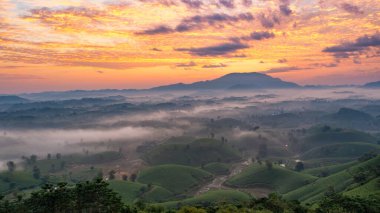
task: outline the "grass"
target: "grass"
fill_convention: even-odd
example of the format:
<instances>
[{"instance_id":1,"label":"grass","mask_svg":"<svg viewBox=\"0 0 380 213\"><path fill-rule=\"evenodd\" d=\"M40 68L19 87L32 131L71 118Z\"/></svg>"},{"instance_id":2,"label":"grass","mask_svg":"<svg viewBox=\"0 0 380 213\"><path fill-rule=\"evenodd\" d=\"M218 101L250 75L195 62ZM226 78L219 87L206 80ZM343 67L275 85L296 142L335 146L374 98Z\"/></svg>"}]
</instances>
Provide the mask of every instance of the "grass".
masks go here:
<instances>
[{"instance_id":1,"label":"grass","mask_svg":"<svg viewBox=\"0 0 380 213\"><path fill-rule=\"evenodd\" d=\"M173 197L173 193L168 190L163 188L159 186L154 186L152 189L143 195L143 200L147 202L163 202L168 200Z\"/></svg>"},{"instance_id":2,"label":"grass","mask_svg":"<svg viewBox=\"0 0 380 213\"><path fill-rule=\"evenodd\" d=\"M172 201L158 204L167 208L176 208L182 206L189 206L213 204L224 203L237 204L243 202L248 202L251 198L251 196L245 193L235 190L213 190L215 191L210 191L198 196L193 197L178 201Z\"/></svg>"},{"instance_id":3,"label":"grass","mask_svg":"<svg viewBox=\"0 0 380 213\"><path fill-rule=\"evenodd\" d=\"M376 143L376 138L373 136L367 133L349 129L337 129L331 128L327 129L323 127L320 126L309 129L307 135L302 139L303 143L302 146L303 150L307 150L314 147L324 145L332 144L336 143L355 142L359 142Z\"/></svg>"},{"instance_id":4,"label":"grass","mask_svg":"<svg viewBox=\"0 0 380 213\"><path fill-rule=\"evenodd\" d=\"M270 169L263 165L254 164L239 174L230 178L226 183L226 185L242 188L248 188L258 186L265 186L271 188L280 193L285 193L291 191L307 184L311 183L317 179L316 177L310 175L297 172L284 168L278 166L274 166Z\"/></svg>"},{"instance_id":5,"label":"grass","mask_svg":"<svg viewBox=\"0 0 380 213\"><path fill-rule=\"evenodd\" d=\"M152 165L169 164L177 164L195 166L199 166L214 162L228 163L240 160L241 158L238 152L229 145L220 141L212 139L199 139L187 144L164 144L157 147L143 156L143 159Z\"/></svg>"},{"instance_id":6,"label":"grass","mask_svg":"<svg viewBox=\"0 0 380 213\"><path fill-rule=\"evenodd\" d=\"M380 164L380 156L376 156L378 157L372 159L355 165L345 170L336 173L327 177L318 179L318 180L312 183L299 188L284 195L285 198L290 199L297 199L305 203L311 203L317 200L323 196L325 192L329 190L332 186L336 192L342 192L349 188L351 185L355 184L353 179L353 175L358 172L360 168L365 168L369 166L376 166Z\"/></svg>"},{"instance_id":7,"label":"grass","mask_svg":"<svg viewBox=\"0 0 380 213\"><path fill-rule=\"evenodd\" d=\"M123 203L131 204L132 203L144 193L148 188L146 184L143 184L134 182L119 180L111 180L113 181L109 181L109 187L119 194L122 198Z\"/></svg>"},{"instance_id":8,"label":"grass","mask_svg":"<svg viewBox=\"0 0 380 213\"><path fill-rule=\"evenodd\" d=\"M368 197L375 194L380 195L380 177L376 178L375 178L364 184L354 188L350 190L343 193L345 195L349 196L353 196Z\"/></svg>"},{"instance_id":9,"label":"grass","mask_svg":"<svg viewBox=\"0 0 380 213\"><path fill-rule=\"evenodd\" d=\"M21 190L28 189L39 186L41 183L41 181L34 178L31 173L26 172L22 171L16 171L11 173L9 172L4 172L0 173L0 189L1 189L3 193L8 191L12 189L11 188L10 186L12 182L16 186L14 187Z\"/></svg>"},{"instance_id":10,"label":"grass","mask_svg":"<svg viewBox=\"0 0 380 213\"><path fill-rule=\"evenodd\" d=\"M352 161L350 162L327 166L325 166L309 169L304 170L303 173L315 176L323 176L323 174L327 176L344 170L358 163L358 161Z\"/></svg>"},{"instance_id":11,"label":"grass","mask_svg":"<svg viewBox=\"0 0 380 213\"><path fill-rule=\"evenodd\" d=\"M193 167L178 165L160 165L143 170L139 173L137 181L141 183L157 185L162 187L166 189L175 194L181 194L186 193L198 187L202 184L208 181L212 178L212 174L208 172Z\"/></svg>"},{"instance_id":12,"label":"grass","mask_svg":"<svg viewBox=\"0 0 380 213\"><path fill-rule=\"evenodd\" d=\"M220 163L209 163L203 167L204 170L209 172L215 175L226 175L230 173L229 169L229 165L228 164Z\"/></svg>"},{"instance_id":13,"label":"grass","mask_svg":"<svg viewBox=\"0 0 380 213\"><path fill-rule=\"evenodd\" d=\"M349 142L345 143L331 144L319 147L314 148L304 153L301 157L303 159L307 159L330 158L350 158L355 159L363 155L363 154L371 152L371 151L380 152L380 146L376 144L367 143L353 142Z\"/></svg>"}]
</instances>

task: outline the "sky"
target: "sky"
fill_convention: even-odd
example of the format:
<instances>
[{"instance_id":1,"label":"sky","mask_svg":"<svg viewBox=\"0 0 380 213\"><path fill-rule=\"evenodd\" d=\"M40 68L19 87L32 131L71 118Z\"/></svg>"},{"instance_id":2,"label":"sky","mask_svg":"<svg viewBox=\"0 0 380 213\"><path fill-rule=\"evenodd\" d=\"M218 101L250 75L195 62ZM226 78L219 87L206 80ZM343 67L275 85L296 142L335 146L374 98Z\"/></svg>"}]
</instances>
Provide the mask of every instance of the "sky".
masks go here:
<instances>
[{"instance_id":1,"label":"sky","mask_svg":"<svg viewBox=\"0 0 380 213\"><path fill-rule=\"evenodd\" d=\"M314 84L360 84L380 80L380 2L375 0L201 0L15 0L0 0L0 93L11 93L84 89L111 89L146 88L180 82L187 83L216 78L229 73L238 72L259 72L303 85Z\"/></svg>"}]
</instances>

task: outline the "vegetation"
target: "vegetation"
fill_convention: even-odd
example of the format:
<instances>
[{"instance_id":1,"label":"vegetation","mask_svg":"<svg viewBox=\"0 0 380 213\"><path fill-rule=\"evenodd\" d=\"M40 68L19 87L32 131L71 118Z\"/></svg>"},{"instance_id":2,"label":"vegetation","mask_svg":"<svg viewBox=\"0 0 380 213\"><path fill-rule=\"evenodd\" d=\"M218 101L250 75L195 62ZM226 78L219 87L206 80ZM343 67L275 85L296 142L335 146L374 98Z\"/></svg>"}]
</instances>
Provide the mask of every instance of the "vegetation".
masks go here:
<instances>
[{"instance_id":1,"label":"vegetation","mask_svg":"<svg viewBox=\"0 0 380 213\"><path fill-rule=\"evenodd\" d=\"M179 165L161 165L146 169L140 172L137 179L138 182L147 184L151 184L163 187L164 188L175 194L187 193L204 183L211 180L212 176L213 175L203 170L192 167Z\"/></svg>"},{"instance_id":2,"label":"vegetation","mask_svg":"<svg viewBox=\"0 0 380 213\"><path fill-rule=\"evenodd\" d=\"M271 188L281 193L285 193L291 191L300 187L314 182L317 178L313 176L296 172L276 165L269 167L265 165L254 164L239 174L230 178L226 183L227 185L235 187L246 188L254 187L259 186L263 186Z\"/></svg>"},{"instance_id":3,"label":"vegetation","mask_svg":"<svg viewBox=\"0 0 380 213\"><path fill-rule=\"evenodd\" d=\"M240 160L241 158L238 152L231 147L228 143L213 139L200 139L187 144L164 144L157 147L151 151L144 155L144 159L150 164L154 165L167 164L178 164L195 166L199 166L214 162L228 163Z\"/></svg>"}]
</instances>

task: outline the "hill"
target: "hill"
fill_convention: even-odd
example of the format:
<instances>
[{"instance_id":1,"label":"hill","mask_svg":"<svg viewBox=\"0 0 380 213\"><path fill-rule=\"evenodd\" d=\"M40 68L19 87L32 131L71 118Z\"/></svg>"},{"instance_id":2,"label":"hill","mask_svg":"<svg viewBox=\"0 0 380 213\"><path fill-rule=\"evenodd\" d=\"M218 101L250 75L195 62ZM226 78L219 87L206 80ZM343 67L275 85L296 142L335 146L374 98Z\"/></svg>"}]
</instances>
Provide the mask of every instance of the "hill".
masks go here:
<instances>
[{"instance_id":1,"label":"hill","mask_svg":"<svg viewBox=\"0 0 380 213\"><path fill-rule=\"evenodd\" d=\"M376 143L377 139L373 136L367 133L355 130L349 129L334 128L329 126L316 126L318 127L313 127L309 129L305 135L301 139L301 149L305 151L315 147L331 144L337 143L356 142Z\"/></svg>"},{"instance_id":2,"label":"hill","mask_svg":"<svg viewBox=\"0 0 380 213\"><path fill-rule=\"evenodd\" d=\"M277 166L273 166L273 168L268 168L264 165L254 164L248 168L238 175L234 176L227 180L226 185L235 187L244 188L248 188L258 186L263 186L271 188L280 193L285 193L291 191L307 184L311 183L317 179L316 177L309 175L297 172L284 168Z\"/></svg>"},{"instance_id":3,"label":"hill","mask_svg":"<svg viewBox=\"0 0 380 213\"><path fill-rule=\"evenodd\" d=\"M341 108L338 112L330 116L333 119L344 121L369 121L373 120L373 117L370 115L364 112L358 110L347 108Z\"/></svg>"},{"instance_id":4,"label":"hill","mask_svg":"<svg viewBox=\"0 0 380 213\"><path fill-rule=\"evenodd\" d=\"M319 147L314 148L306 152L301 155L301 159L307 160L319 158L338 158L355 159L365 154L365 153L374 152L380 152L380 146L376 144L367 143L353 142L347 142L345 143L331 144Z\"/></svg>"},{"instance_id":5,"label":"hill","mask_svg":"<svg viewBox=\"0 0 380 213\"><path fill-rule=\"evenodd\" d=\"M141 183L150 184L156 185L164 188L175 194L181 194L189 192L194 189L198 187L202 184L208 181L212 178L212 174L197 168L187 166L177 165L161 165L159 166L152 167L144 170L139 173L137 181Z\"/></svg>"},{"instance_id":6,"label":"hill","mask_svg":"<svg viewBox=\"0 0 380 213\"><path fill-rule=\"evenodd\" d=\"M300 87L297 84L283 81L280 79L271 77L271 76L255 72L250 73L232 73L213 80L206 81L202 81L189 84L184 84L182 83L152 88L151 90L202 90L206 89L210 90L221 89L253 89L276 88L296 88Z\"/></svg>"},{"instance_id":7,"label":"hill","mask_svg":"<svg viewBox=\"0 0 380 213\"><path fill-rule=\"evenodd\" d=\"M371 82L364 85L362 86L365 88L380 88L380 81L375 81L377 82Z\"/></svg>"},{"instance_id":8,"label":"hill","mask_svg":"<svg viewBox=\"0 0 380 213\"><path fill-rule=\"evenodd\" d=\"M303 173L315 176L322 177L328 176L344 170L356 164L358 164L358 161L355 160L350 162L332 165L319 167L315 168L307 169L301 172Z\"/></svg>"},{"instance_id":9,"label":"hill","mask_svg":"<svg viewBox=\"0 0 380 213\"><path fill-rule=\"evenodd\" d=\"M10 95L0 95L0 104L8 104L25 103L30 101L27 99L22 98L18 96Z\"/></svg>"},{"instance_id":10,"label":"hill","mask_svg":"<svg viewBox=\"0 0 380 213\"><path fill-rule=\"evenodd\" d=\"M238 152L229 145L228 143L213 139L209 139L199 139L187 144L163 144L156 147L152 150L144 155L143 158L145 161L152 165L169 164L176 164L198 166L214 162L220 162L227 163L240 160L241 158Z\"/></svg>"},{"instance_id":11,"label":"hill","mask_svg":"<svg viewBox=\"0 0 380 213\"><path fill-rule=\"evenodd\" d=\"M323 197L326 192L332 188L333 188L335 192L342 192L353 189L360 186L364 183L371 181L376 174L368 173L375 169L376 169L380 163L380 155L374 158L364 162L362 162L332 175L319 179L312 183L291 191L284 195L285 198L291 200L296 199L301 201L305 203L310 203L314 202Z\"/></svg>"},{"instance_id":12,"label":"hill","mask_svg":"<svg viewBox=\"0 0 380 213\"><path fill-rule=\"evenodd\" d=\"M223 203L234 204L239 204L243 202L248 202L251 198L251 196L245 193L235 190L213 190L215 191L210 191L198 196L193 197L178 201L172 201L159 204L161 206L168 208L175 208L181 206L202 206L202 204L219 204Z\"/></svg>"}]
</instances>

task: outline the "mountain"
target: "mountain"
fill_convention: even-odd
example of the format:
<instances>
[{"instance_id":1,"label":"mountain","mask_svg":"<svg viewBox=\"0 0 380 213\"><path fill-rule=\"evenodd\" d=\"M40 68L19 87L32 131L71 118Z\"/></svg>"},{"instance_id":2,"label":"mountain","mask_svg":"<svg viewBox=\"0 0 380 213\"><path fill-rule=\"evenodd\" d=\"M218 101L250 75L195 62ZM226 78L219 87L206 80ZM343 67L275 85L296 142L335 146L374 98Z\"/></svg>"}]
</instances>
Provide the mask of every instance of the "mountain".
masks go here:
<instances>
[{"instance_id":1,"label":"mountain","mask_svg":"<svg viewBox=\"0 0 380 213\"><path fill-rule=\"evenodd\" d=\"M202 81L189 84L184 84L182 83L163 86L155 87L150 90L188 90L211 89L209 90L216 89L255 89L278 88L296 88L301 87L294 83L282 81L281 79L276 78L260 73L252 72L254 73L234 73L228 74L216 79L207 81Z\"/></svg>"},{"instance_id":2,"label":"mountain","mask_svg":"<svg viewBox=\"0 0 380 213\"><path fill-rule=\"evenodd\" d=\"M18 96L10 95L0 95L0 104L9 104L24 103L29 101L29 100L22 98Z\"/></svg>"},{"instance_id":3,"label":"mountain","mask_svg":"<svg viewBox=\"0 0 380 213\"><path fill-rule=\"evenodd\" d=\"M371 82L364 85L363 86L363 87L368 88L380 88L380 81L375 81L377 82Z\"/></svg>"}]
</instances>

